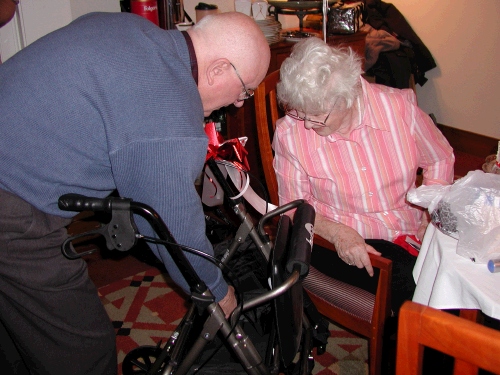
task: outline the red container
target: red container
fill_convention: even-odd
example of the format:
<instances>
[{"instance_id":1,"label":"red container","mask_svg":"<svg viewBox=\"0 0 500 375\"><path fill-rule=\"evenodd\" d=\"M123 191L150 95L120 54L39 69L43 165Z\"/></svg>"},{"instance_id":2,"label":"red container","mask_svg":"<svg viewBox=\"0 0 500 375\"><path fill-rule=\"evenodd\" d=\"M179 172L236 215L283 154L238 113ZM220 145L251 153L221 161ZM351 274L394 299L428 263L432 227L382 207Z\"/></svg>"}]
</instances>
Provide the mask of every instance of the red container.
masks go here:
<instances>
[{"instance_id":1,"label":"red container","mask_svg":"<svg viewBox=\"0 0 500 375\"><path fill-rule=\"evenodd\" d=\"M158 7L156 0L130 0L131 9L131 13L139 15L149 20L155 24L159 26L159 22Z\"/></svg>"}]
</instances>

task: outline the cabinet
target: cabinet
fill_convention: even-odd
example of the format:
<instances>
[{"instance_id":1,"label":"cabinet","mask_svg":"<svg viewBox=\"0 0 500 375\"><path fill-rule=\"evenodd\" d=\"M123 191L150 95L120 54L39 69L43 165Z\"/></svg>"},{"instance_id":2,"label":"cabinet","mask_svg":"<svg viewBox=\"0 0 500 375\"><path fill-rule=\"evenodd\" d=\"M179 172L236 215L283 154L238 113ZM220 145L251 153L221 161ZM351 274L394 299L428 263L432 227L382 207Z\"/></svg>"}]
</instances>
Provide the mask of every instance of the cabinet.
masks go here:
<instances>
[{"instance_id":1,"label":"cabinet","mask_svg":"<svg viewBox=\"0 0 500 375\"><path fill-rule=\"evenodd\" d=\"M261 163L257 147L257 137L255 125L255 115L253 98L246 100L243 106L239 108L233 106L227 107L227 131L226 138L229 139L246 136L248 139L246 146L248 153L248 160L250 167L250 172L253 179L264 180L260 167ZM364 59L365 53L365 44L366 32L359 32L354 34L336 35L327 38L327 43L333 46L350 47ZM290 54L292 48L295 43L286 41L282 41L270 45L271 53L271 59L268 74L280 68L281 64ZM256 192L258 187L254 186Z\"/></svg>"}]
</instances>

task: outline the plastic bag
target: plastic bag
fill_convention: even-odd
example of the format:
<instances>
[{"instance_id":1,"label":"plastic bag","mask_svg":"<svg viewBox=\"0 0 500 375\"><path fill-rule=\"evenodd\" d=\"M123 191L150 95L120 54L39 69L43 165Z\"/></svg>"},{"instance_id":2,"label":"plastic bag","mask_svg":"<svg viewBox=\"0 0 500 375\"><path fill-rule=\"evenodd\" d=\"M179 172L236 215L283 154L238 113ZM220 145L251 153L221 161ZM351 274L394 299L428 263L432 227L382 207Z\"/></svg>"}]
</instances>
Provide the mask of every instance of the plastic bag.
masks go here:
<instances>
[{"instance_id":1,"label":"plastic bag","mask_svg":"<svg viewBox=\"0 0 500 375\"><path fill-rule=\"evenodd\" d=\"M478 263L486 263L491 259L500 257L500 175L492 174L477 170L470 172L450 186L422 186L409 192L406 198L412 203L429 209L434 224L445 233L458 239L457 253Z\"/></svg>"},{"instance_id":2,"label":"plastic bag","mask_svg":"<svg viewBox=\"0 0 500 375\"><path fill-rule=\"evenodd\" d=\"M419 187L411 189L407 194L407 200L411 203L427 209L430 213L434 211L438 203L441 199L450 189L452 185L431 185L425 186L423 185Z\"/></svg>"}]
</instances>

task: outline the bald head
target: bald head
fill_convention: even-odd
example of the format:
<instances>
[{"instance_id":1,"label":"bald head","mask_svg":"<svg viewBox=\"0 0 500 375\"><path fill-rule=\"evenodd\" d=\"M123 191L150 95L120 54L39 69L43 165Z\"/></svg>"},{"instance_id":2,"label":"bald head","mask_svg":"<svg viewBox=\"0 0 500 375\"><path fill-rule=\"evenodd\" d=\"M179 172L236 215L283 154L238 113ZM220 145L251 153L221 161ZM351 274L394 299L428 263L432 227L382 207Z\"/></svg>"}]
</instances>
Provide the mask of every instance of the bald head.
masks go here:
<instances>
[{"instance_id":1,"label":"bald head","mask_svg":"<svg viewBox=\"0 0 500 375\"><path fill-rule=\"evenodd\" d=\"M205 17L197 24L188 31L193 43L198 63L199 75L199 89L205 109L212 110L231 104L236 100L238 93L229 96L230 90L235 84L239 89L240 93L243 88L231 64L233 64L247 88L255 88L264 78L268 70L270 59L270 49L264 35L254 20L250 17L238 12L229 12ZM213 89L219 89L223 92L214 92ZM227 90L223 90L226 84Z\"/></svg>"}]
</instances>

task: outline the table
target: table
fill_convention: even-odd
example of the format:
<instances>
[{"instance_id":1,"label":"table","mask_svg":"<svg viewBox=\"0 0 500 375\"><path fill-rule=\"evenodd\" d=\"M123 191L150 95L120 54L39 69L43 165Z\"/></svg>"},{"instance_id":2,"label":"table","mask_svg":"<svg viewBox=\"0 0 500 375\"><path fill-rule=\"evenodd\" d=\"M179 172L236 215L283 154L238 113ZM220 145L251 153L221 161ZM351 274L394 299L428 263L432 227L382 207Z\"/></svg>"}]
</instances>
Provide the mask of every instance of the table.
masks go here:
<instances>
[{"instance_id":1,"label":"table","mask_svg":"<svg viewBox=\"0 0 500 375\"><path fill-rule=\"evenodd\" d=\"M459 309L465 313L460 315L475 320L477 316L477 310L481 310L485 314L496 319L500 319L500 273L491 273L488 269L486 264L476 264L466 258L456 254L457 240L443 233L432 224L430 224L425 234L413 273L417 286L414 294L413 301L439 309Z\"/></svg>"}]
</instances>

